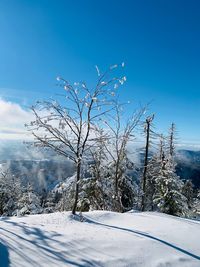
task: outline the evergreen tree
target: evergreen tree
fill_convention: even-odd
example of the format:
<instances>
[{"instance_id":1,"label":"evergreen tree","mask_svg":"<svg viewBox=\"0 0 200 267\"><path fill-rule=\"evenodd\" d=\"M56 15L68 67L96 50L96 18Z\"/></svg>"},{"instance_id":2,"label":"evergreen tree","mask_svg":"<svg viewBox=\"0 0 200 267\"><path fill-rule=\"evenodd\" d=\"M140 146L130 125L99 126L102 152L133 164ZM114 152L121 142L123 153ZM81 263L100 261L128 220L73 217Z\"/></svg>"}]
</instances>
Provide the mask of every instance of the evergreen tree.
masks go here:
<instances>
[{"instance_id":1,"label":"evergreen tree","mask_svg":"<svg viewBox=\"0 0 200 267\"><path fill-rule=\"evenodd\" d=\"M13 175L8 171L2 171L0 175L0 215L9 216L13 215L17 207L17 204L18 198L20 194L20 182L19 178Z\"/></svg>"},{"instance_id":2,"label":"evergreen tree","mask_svg":"<svg viewBox=\"0 0 200 267\"><path fill-rule=\"evenodd\" d=\"M155 209L155 205L154 200L156 188L156 180L159 174L161 164L161 160L159 158L157 154L156 154L149 160L147 172L146 188L145 207L146 210L152 211Z\"/></svg>"},{"instance_id":3,"label":"evergreen tree","mask_svg":"<svg viewBox=\"0 0 200 267\"><path fill-rule=\"evenodd\" d=\"M156 183L156 191L154 201L160 211L168 214L180 216L187 216L188 210L187 201L186 197L182 193L183 183L177 175L175 171L175 159L174 161L175 151L174 139L175 133L175 126L173 123L170 129L169 140L169 144L167 152L167 156L163 156L161 167L158 175L155 181Z\"/></svg>"},{"instance_id":4,"label":"evergreen tree","mask_svg":"<svg viewBox=\"0 0 200 267\"><path fill-rule=\"evenodd\" d=\"M159 174L155 181L156 183L156 191L155 195L154 202L157 206L159 210L159 211L172 215L182 216L186 216L187 214L188 209L187 204L187 199L182 193L183 182L180 179L176 174L174 168L172 160L167 159L163 161L163 165L159 172Z\"/></svg>"},{"instance_id":5,"label":"evergreen tree","mask_svg":"<svg viewBox=\"0 0 200 267\"><path fill-rule=\"evenodd\" d=\"M154 202L154 201L156 190L156 180L160 173L161 168L162 169L164 158L165 160L165 154L164 150L165 146L164 137L161 133L161 135L158 135L154 132L153 131L155 137L159 136L159 140L157 152L155 152L155 153L149 161L147 171L147 176L146 195L146 209L152 211L157 208Z\"/></svg>"},{"instance_id":6,"label":"evergreen tree","mask_svg":"<svg viewBox=\"0 0 200 267\"><path fill-rule=\"evenodd\" d=\"M28 184L26 188L24 187L21 188L21 193L18 198L17 205L18 214L20 215L31 214L37 214L42 213L41 200L39 196L36 192L35 193L31 184Z\"/></svg>"}]
</instances>

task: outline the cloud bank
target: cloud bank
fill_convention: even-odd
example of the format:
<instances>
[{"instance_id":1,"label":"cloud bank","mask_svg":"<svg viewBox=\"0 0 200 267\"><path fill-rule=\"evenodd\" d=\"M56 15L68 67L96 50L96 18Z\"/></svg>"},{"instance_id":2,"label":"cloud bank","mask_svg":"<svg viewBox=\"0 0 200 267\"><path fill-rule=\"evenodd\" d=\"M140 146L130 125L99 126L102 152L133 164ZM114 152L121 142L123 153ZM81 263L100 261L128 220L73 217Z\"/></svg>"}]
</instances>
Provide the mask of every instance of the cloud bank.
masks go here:
<instances>
[{"instance_id":1,"label":"cloud bank","mask_svg":"<svg viewBox=\"0 0 200 267\"><path fill-rule=\"evenodd\" d=\"M19 104L8 101L5 100L0 98L0 139L9 140L28 139L32 136L28 133L24 125L25 123L30 122L33 118L33 114L29 111L22 108Z\"/></svg>"}]
</instances>

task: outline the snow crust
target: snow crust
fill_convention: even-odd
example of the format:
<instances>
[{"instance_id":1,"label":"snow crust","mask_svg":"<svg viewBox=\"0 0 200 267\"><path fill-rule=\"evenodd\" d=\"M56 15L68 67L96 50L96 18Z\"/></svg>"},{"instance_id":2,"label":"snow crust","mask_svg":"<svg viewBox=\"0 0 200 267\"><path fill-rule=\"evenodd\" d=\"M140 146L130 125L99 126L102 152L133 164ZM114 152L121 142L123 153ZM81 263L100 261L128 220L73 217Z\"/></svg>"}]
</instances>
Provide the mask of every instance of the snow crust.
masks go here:
<instances>
[{"instance_id":1,"label":"snow crust","mask_svg":"<svg viewBox=\"0 0 200 267\"><path fill-rule=\"evenodd\" d=\"M79 266L92 267L90 266L107 267L166 267L200 267L200 222L171 216L154 212L130 212L122 214L112 212L100 211L91 211L93 212L83 213L84 221L80 222L78 216L73 218L70 212L35 215L24 217L0 218L0 267L45 267Z\"/></svg>"}]
</instances>

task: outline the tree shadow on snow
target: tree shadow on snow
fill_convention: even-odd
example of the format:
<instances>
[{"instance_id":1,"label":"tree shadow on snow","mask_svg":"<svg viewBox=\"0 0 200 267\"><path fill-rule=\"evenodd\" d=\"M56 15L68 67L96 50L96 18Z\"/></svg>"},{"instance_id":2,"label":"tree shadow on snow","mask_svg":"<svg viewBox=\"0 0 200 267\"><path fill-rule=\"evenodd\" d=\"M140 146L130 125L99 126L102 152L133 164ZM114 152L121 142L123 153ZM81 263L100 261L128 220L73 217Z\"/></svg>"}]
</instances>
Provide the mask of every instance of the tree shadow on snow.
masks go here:
<instances>
[{"instance_id":1,"label":"tree shadow on snow","mask_svg":"<svg viewBox=\"0 0 200 267\"><path fill-rule=\"evenodd\" d=\"M194 254L173 244L159 238L153 236L147 233L135 230L133 230L121 227L111 225L98 222L93 220L88 217L84 216L84 218L86 222L95 224L106 227L107 228L115 229L128 232L141 236L148 238L152 240L157 241L165 245L175 249L176 250L181 252L186 255L198 260L200 260L200 256Z\"/></svg>"},{"instance_id":2,"label":"tree shadow on snow","mask_svg":"<svg viewBox=\"0 0 200 267\"><path fill-rule=\"evenodd\" d=\"M0 242L0 267L9 267L10 263L9 254L7 247L7 246Z\"/></svg>"},{"instance_id":3,"label":"tree shadow on snow","mask_svg":"<svg viewBox=\"0 0 200 267\"><path fill-rule=\"evenodd\" d=\"M93 260L87 260L85 254L78 250L76 242L70 241L63 242L55 239L62 235L56 232L44 231L39 228L35 227L31 227L27 225L22 223L18 223L6 220L4 222L14 226L21 229L23 234L19 233L17 230L15 232L7 227L5 228L1 226L0 230L2 230L7 243L7 247L4 246L0 243L0 267L8 267L10 262L7 248L10 250L16 253L20 261L20 265L15 266L30 266L34 267L45 266L45 262L50 266L72 266L79 267L83 266L92 267L102 267L99 263ZM39 255L44 261L42 264L39 259ZM38 259L34 256L38 251ZM76 258L77 254L80 256L78 260Z\"/></svg>"}]
</instances>

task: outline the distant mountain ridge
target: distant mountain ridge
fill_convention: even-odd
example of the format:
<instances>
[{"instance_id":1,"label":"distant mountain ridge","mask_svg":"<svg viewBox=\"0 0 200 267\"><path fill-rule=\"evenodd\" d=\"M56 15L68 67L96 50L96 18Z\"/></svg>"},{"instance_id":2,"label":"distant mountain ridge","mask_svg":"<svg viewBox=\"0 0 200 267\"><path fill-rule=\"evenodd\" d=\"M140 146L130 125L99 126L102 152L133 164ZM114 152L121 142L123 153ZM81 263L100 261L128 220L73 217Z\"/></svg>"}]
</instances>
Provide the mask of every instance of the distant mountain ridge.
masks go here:
<instances>
[{"instance_id":1,"label":"distant mountain ridge","mask_svg":"<svg viewBox=\"0 0 200 267\"><path fill-rule=\"evenodd\" d=\"M56 154L51 151L42 149L38 149L33 147L29 148L23 142L5 141L0 142L0 165L6 163L7 166L11 167L12 173L26 177L30 176L29 178L32 182L36 178L40 180L38 186L42 187L46 187L48 183L52 184L56 181L62 180L72 175L74 171L74 167L69 161L62 157L57 156ZM177 167L176 165L176 170L181 179L186 180L191 179L193 183L196 188L200 188L200 151L196 151L181 149L177 150L176 157ZM139 155L138 158L136 154L137 162L134 164L140 169L142 165L143 151L142 153L140 148L134 153ZM136 177L139 173L131 173Z\"/></svg>"},{"instance_id":2,"label":"distant mountain ridge","mask_svg":"<svg viewBox=\"0 0 200 267\"><path fill-rule=\"evenodd\" d=\"M182 178L180 179L188 180L188 179L192 180L193 183L196 188L200 188L200 151L184 150L179 150L177 151L176 160L177 164L176 168L177 174Z\"/></svg>"}]
</instances>

